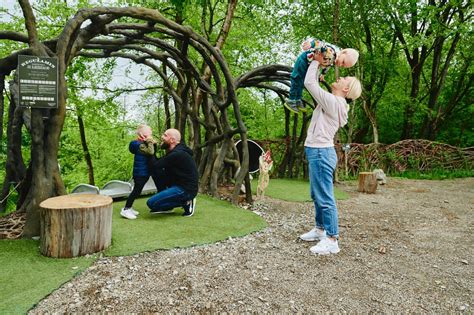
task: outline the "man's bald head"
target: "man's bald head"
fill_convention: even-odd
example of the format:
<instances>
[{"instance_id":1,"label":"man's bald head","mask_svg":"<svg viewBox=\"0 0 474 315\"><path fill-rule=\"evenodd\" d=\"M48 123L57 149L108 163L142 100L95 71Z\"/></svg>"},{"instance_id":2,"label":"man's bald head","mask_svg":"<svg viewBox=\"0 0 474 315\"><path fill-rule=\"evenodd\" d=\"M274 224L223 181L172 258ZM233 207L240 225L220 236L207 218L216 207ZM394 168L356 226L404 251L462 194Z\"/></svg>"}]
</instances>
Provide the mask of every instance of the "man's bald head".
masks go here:
<instances>
[{"instance_id":1,"label":"man's bald head","mask_svg":"<svg viewBox=\"0 0 474 315\"><path fill-rule=\"evenodd\" d=\"M169 133L167 134L177 142L175 143L180 143L181 139L181 135L179 131L179 130L171 128L171 129L166 130L165 134L166 133Z\"/></svg>"},{"instance_id":2,"label":"man's bald head","mask_svg":"<svg viewBox=\"0 0 474 315\"><path fill-rule=\"evenodd\" d=\"M178 129L169 129L165 131L161 137L161 143L160 147L169 151L173 150L176 145L180 143L181 139L181 135Z\"/></svg>"}]
</instances>

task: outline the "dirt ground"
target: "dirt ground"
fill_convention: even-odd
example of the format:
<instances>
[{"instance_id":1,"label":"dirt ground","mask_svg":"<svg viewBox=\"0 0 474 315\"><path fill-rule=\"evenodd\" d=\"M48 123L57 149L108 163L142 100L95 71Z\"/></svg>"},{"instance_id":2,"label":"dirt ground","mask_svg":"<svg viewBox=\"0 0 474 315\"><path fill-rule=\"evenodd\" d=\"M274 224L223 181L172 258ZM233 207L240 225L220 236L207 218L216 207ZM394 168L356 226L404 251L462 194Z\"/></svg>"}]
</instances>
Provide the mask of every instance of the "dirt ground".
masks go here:
<instances>
[{"instance_id":1,"label":"dirt ground","mask_svg":"<svg viewBox=\"0 0 474 315\"><path fill-rule=\"evenodd\" d=\"M351 195L351 199L338 202L341 252L337 255L317 256L310 253L309 248L315 244L298 241L298 235L311 229L314 223L312 204L284 202L267 198L264 203L255 204L253 209L265 218L269 225L265 230L240 238L232 238L215 244L184 249L151 252L127 257L101 258L81 275L67 283L40 302L30 313L110 312L137 313L201 312L260 313L370 312L393 313L474 313L474 178L438 181L390 179L388 184L380 187L375 195L357 193L355 181L337 186Z\"/></svg>"}]
</instances>

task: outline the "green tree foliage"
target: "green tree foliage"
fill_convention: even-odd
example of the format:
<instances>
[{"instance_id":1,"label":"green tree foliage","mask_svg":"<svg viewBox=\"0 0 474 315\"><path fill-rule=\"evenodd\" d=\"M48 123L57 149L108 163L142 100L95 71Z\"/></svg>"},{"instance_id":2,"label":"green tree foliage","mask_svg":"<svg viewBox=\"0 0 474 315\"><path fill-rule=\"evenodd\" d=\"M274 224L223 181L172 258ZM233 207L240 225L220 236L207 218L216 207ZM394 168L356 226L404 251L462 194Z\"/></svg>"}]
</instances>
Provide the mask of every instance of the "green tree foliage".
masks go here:
<instances>
[{"instance_id":1,"label":"green tree foliage","mask_svg":"<svg viewBox=\"0 0 474 315\"><path fill-rule=\"evenodd\" d=\"M111 179L117 179L127 181L131 178L133 157L128 150L128 143L135 138L136 123L123 121L123 112L119 111L120 105L109 101L99 101L90 97L83 99L72 107L66 120L61 136L59 161L61 169L61 174L66 186L70 189L79 183L88 183L88 171L80 141L79 128L76 115L80 112L84 120L88 146L94 166L96 185L101 187Z\"/></svg>"},{"instance_id":2,"label":"green tree foliage","mask_svg":"<svg viewBox=\"0 0 474 315\"><path fill-rule=\"evenodd\" d=\"M300 42L308 36L321 38L342 47L352 47L360 51L359 63L351 69L339 69L339 75L355 75L361 78L364 88L363 97L352 105L350 124L341 133L342 141L394 143L407 135L416 138L427 138L463 147L474 145L473 114L473 88L472 5L467 1L338 0L324 1L273 2L255 0L238 2L231 30L222 51L235 78L258 66L275 63L292 65L300 50ZM166 96L162 80L152 71L144 67L123 69L124 60L93 61L78 57L68 69L68 112L61 138L60 157L61 173L68 189L81 182L87 182L87 170L79 135L78 114L84 119L85 130L98 186L112 179L129 180L132 160L127 147L129 141L134 138L134 129L139 122L148 122L158 134L165 129L164 112L164 100ZM31 2L37 18L40 40L53 39L59 34L68 18L72 17L79 8L99 6L140 6L156 9L181 24L188 25L215 44L229 2L223 0L151 1L142 0L76 1L57 1L37 0ZM280 138L284 136L284 111L280 100L273 92L253 89L238 91L241 109L250 139ZM12 11L0 6L0 29L25 33L23 17L16 3L16 10ZM117 73L145 78L146 87L129 81L111 90L110 85ZM124 109L124 98L128 98L126 90L151 87L133 106ZM28 44L9 40L0 40L0 59ZM5 148L2 144L0 154L0 176L3 171ZM335 70L324 78L329 82L335 80ZM339 22L334 26L335 11L338 4ZM3 124L3 143L6 138L6 123ZM418 78L414 78L414 71L419 69ZM10 102L4 97L6 110ZM202 63L196 53L193 58ZM7 109L3 121L7 121Z\"/></svg>"}]
</instances>

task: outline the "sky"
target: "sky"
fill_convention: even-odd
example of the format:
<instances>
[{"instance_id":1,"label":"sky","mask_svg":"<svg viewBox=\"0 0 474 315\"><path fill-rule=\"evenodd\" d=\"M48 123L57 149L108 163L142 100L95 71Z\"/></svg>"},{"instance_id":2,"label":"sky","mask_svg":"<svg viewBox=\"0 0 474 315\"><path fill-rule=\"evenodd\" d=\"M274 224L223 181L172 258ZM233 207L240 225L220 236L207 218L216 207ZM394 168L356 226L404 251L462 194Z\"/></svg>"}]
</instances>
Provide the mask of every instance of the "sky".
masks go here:
<instances>
[{"instance_id":1,"label":"sky","mask_svg":"<svg viewBox=\"0 0 474 315\"><path fill-rule=\"evenodd\" d=\"M0 9L7 9L10 14L12 11L16 12L20 12L15 10L15 5L18 6L18 1L14 0L1 0L0 3ZM11 19L9 15L5 13L1 12L0 15L0 20L4 22L10 21Z\"/></svg>"}]
</instances>

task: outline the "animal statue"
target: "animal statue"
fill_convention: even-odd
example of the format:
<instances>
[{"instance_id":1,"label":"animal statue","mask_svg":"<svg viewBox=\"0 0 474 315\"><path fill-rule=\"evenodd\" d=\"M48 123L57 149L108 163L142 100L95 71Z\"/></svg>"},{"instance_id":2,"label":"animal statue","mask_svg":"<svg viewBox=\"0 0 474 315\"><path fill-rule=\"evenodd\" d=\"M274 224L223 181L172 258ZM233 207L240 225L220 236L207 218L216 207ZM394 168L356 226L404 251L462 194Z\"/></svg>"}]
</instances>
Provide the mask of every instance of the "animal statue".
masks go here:
<instances>
[{"instance_id":1,"label":"animal statue","mask_svg":"<svg viewBox=\"0 0 474 315\"><path fill-rule=\"evenodd\" d=\"M259 200L264 198L265 189L268 187L269 181L269 172L272 168L273 164L269 150L265 151L267 152L262 153L262 154L259 158L259 173L257 189L257 199Z\"/></svg>"},{"instance_id":2,"label":"animal statue","mask_svg":"<svg viewBox=\"0 0 474 315\"><path fill-rule=\"evenodd\" d=\"M383 170L381 169L375 169L374 168L373 173L375 173L378 184L383 185L387 183L387 179L385 174Z\"/></svg>"}]
</instances>

